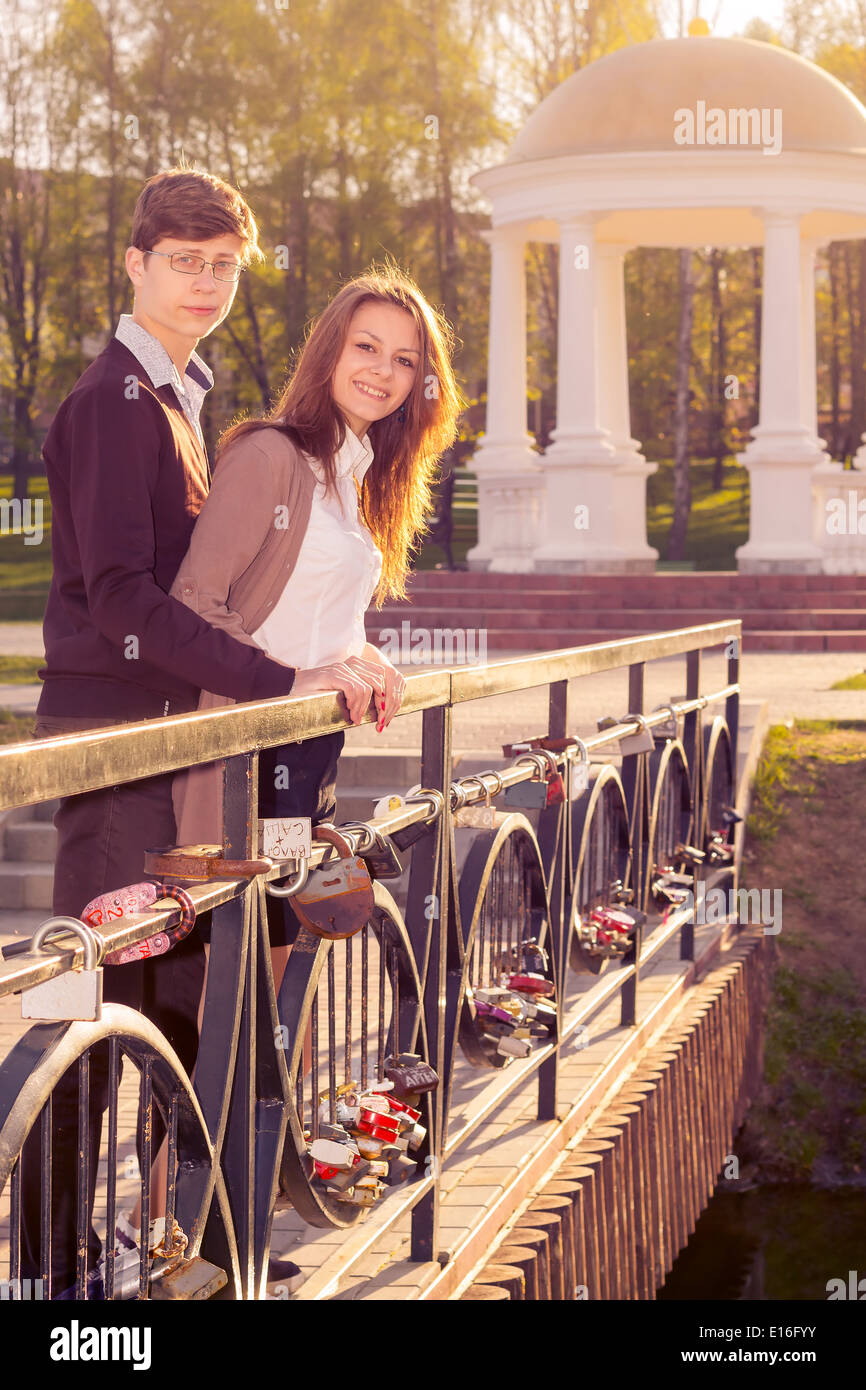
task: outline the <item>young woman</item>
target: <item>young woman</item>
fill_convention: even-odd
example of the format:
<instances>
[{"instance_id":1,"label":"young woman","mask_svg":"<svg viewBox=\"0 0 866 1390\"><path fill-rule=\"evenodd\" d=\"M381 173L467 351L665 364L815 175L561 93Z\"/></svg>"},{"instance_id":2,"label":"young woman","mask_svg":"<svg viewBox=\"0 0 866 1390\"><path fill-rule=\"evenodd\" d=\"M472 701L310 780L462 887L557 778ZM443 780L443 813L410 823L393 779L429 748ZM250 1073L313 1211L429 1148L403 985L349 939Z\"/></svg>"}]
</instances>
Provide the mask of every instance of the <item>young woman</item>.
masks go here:
<instances>
[{"instance_id":1,"label":"young woman","mask_svg":"<svg viewBox=\"0 0 866 1390\"><path fill-rule=\"evenodd\" d=\"M375 593L378 608L388 594L403 597L413 542L425 531L437 458L454 442L461 402L450 361L452 339L449 327L406 274L390 265L373 269L345 284L313 325L288 384L269 415L232 426L221 441L214 478L171 592L210 622L297 670L291 695L336 691L344 696L351 721L359 724L374 697L380 733L400 708L406 681L379 649L365 640L364 613ZM337 762L345 740L343 731L264 751L259 758L260 816L309 815L315 824L334 815ZM174 784L178 843L222 843L220 763L179 774ZM275 986L279 987L298 924L289 900L267 897ZM202 692L200 710L231 704L230 698Z\"/></svg>"}]
</instances>

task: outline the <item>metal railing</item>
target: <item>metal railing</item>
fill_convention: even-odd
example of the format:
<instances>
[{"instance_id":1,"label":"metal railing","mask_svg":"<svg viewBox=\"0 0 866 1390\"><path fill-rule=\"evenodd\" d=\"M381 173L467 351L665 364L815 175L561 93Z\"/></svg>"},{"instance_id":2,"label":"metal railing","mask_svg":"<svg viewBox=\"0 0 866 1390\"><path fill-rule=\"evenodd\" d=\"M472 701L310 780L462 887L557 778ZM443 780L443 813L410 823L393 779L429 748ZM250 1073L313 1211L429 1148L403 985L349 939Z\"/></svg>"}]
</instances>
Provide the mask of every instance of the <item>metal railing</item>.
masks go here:
<instances>
[{"instance_id":1,"label":"metal railing","mask_svg":"<svg viewBox=\"0 0 866 1390\"><path fill-rule=\"evenodd\" d=\"M107 1297L120 1296L111 1238L121 1197L140 1197L144 1231L153 1206L154 1114L167 1134L166 1230L175 1218L187 1241L183 1260L205 1259L226 1273L222 1297L263 1297L274 1211L283 1202L313 1225L345 1228L340 1268L345 1272L409 1210L413 1260L439 1258L440 1168L530 1076L537 1076L539 1120L555 1118L561 1049L617 993L624 1028L635 1024L641 968L677 933L683 959L694 955L692 910L677 905L677 875L735 880L731 808L735 794L741 624L731 621L470 667L410 676L400 715L423 711L420 789L387 814L344 828L356 854L370 848L370 828L412 849L405 912L382 881L374 882L374 910L360 934L336 942L301 928L278 992L273 985L266 911L266 884L290 877L296 864L284 862L249 877L216 879L188 888L199 912L212 910L211 947L198 1058L192 1079L153 1023L130 1009L107 1003L99 1020L34 1024L0 1065L0 1188L9 1199L9 1279L20 1279L25 1156L41 1170L39 1266L50 1297L52 1095L69 1068L77 1067L79 1133L86 1131L92 1058L108 1068L108 1119L95 1204L87 1192L88 1153L83 1154L76 1203L77 1297L87 1296L89 1211L107 1250L102 1272ZM0 749L0 811L224 758L224 855L234 860L257 857L258 751L349 727L334 695L262 702ZM352 1081L364 1089L381 1077L386 1056L419 1053L435 1068L440 1086L423 1097L425 1138L402 1165L410 1180L388 1188L369 1211L350 1204L315 1177L308 1150L323 1123L333 1121L338 1087ZM551 748L533 755L514 749L508 766L452 781L452 711L459 703L548 686L548 727L533 740ZM498 1046L514 1029L493 1024L483 996L518 969L528 941L544 951L551 1002L545 1026L529 1026L529 1046ZM569 680L628 667L628 716L585 740L570 736ZM71 935L0 961L0 995L8 995L85 965L85 946ZM686 657L686 696L676 705L644 715L645 663L674 656ZM173 919L173 907L112 921L102 932L107 953L148 938ZM119 1093L140 1116L137 1160L118 1173ZM553 765L563 777L565 796L537 809L509 804L510 796L537 801L540 768ZM726 643L727 683L716 691L701 690L701 652ZM468 1069L488 1068L491 1079L455 1115L454 1090ZM642 730L648 749L623 753L621 768L591 758ZM161 1296L144 1249L134 1278L139 1297ZM504 798L487 825L465 829L465 809ZM328 1296L333 1278L313 1275L300 1296ZM706 705L722 699L726 716L704 721ZM457 835L472 841L458 871ZM329 851L314 840L312 867ZM620 912L632 925L611 929Z\"/></svg>"}]
</instances>

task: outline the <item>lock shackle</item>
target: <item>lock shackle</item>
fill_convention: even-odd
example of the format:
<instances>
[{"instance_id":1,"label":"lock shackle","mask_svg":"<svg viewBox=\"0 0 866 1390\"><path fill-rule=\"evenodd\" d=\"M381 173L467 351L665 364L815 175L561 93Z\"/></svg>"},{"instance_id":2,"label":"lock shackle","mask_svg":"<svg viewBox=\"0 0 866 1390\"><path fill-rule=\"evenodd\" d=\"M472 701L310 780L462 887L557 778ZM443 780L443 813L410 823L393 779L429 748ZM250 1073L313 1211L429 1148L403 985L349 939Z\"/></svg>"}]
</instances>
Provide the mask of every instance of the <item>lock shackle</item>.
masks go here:
<instances>
[{"instance_id":1,"label":"lock shackle","mask_svg":"<svg viewBox=\"0 0 866 1390\"><path fill-rule=\"evenodd\" d=\"M544 771L545 778L558 775L560 770L557 758L551 750L542 747L537 750L545 759L547 763L547 767Z\"/></svg>"},{"instance_id":2,"label":"lock shackle","mask_svg":"<svg viewBox=\"0 0 866 1390\"><path fill-rule=\"evenodd\" d=\"M363 854L374 848L377 842L377 836L372 827L365 822L350 821L342 823L340 828L343 833L350 832L354 835L359 835L355 853Z\"/></svg>"},{"instance_id":3,"label":"lock shackle","mask_svg":"<svg viewBox=\"0 0 866 1390\"><path fill-rule=\"evenodd\" d=\"M277 898L288 898L301 890L306 884L309 873L309 859L305 857L297 861L299 865L297 873L290 879L278 885L276 882L264 881L264 887L267 895Z\"/></svg>"},{"instance_id":4,"label":"lock shackle","mask_svg":"<svg viewBox=\"0 0 866 1390\"><path fill-rule=\"evenodd\" d=\"M619 721L622 725L633 721L637 723L639 727L636 732L650 732L649 727L648 720L646 716L640 713L632 713L630 712Z\"/></svg>"},{"instance_id":5,"label":"lock shackle","mask_svg":"<svg viewBox=\"0 0 866 1390\"><path fill-rule=\"evenodd\" d=\"M268 895L277 898L289 898L300 892L306 885L310 870L309 858L300 858L298 871L291 880L279 886L265 881L265 890ZM323 823L313 828L312 838L332 846L345 857L354 857L354 852L350 841L330 824Z\"/></svg>"},{"instance_id":6,"label":"lock shackle","mask_svg":"<svg viewBox=\"0 0 866 1390\"><path fill-rule=\"evenodd\" d=\"M460 809L466 805L468 792L464 782L469 779L454 780L450 783L451 805L451 810L455 811Z\"/></svg>"},{"instance_id":7,"label":"lock shackle","mask_svg":"<svg viewBox=\"0 0 866 1390\"><path fill-rule=\"evenodd\" d=\"M541 750L533 750L519 756L515 765L519 766L522 763L528 763L532 765L534 769L533 777L527 780L543 780L546 776L548 769L548 765L546 760L542 755Z\"/></svg>"},{"instance_id":8,"label":"lock shackle","mask_svg":"<svg viewBox=\"0 0 866 1390\"><path fill-rule=\"evenodd\" d=\"M487 769L476 775L476 780L480 781L486 794L494 797L500 795L503 789L503 780L500 772L495 769ZM493 777L495 780L495 788L489 789L484 785L483 779L487 777Z\"/></svg>"},{"instance_id":9,"label":"lock shackle","mask_svg":"<svg viewBox=\"0 0 866 1390\"><path fill-rule=\"evenodd\" d=\"M577 736L572 736L572 743L566 751L566 755L570 761L574 761L573 755L576 751L579 755L579 761L578 766L584 764L588 766L590 763L590 755L586 744L582 739Z\"/></svg>"},{"instance_id":10,"label":"lock shackle","mask_svg":"<svg viewBox=\"0 0 866 1390\"><path fill-rule=\"evenodd\" d=\"M105 952L105 942L101 935L88 925L79 919L68 916L56 916L41 924L31 938L30 947L31 952L38 952L48 938L64 931L73 932L84 945L85 951L84 969L90 971L97 970Z\"/></svg>"},{"instance_id":11,"label":"lock shackle","mask_svg":"<svg viewBox=\"0 0 866 1390\"><path fill-rule=\"evenodd\" d=\"M445 810L445 795L437 788L419 788L417 794L405 797L405 802L427 802L430 807L430 814L424 818L424 824L432 824Z\"/></svg>"},{"instance_id":12,"label":"lock shackle","mask_svg":"<svg viewBox=\"0 0 866 1390\"><path fill-rule=\"evenodd\" d=\"M678 729L679 721L682 716L682 711L679 704L673 702L665 704L661 704L657 706L655 711L668 712L673 720L675 728Z\"/></svg>"}]
</instances>

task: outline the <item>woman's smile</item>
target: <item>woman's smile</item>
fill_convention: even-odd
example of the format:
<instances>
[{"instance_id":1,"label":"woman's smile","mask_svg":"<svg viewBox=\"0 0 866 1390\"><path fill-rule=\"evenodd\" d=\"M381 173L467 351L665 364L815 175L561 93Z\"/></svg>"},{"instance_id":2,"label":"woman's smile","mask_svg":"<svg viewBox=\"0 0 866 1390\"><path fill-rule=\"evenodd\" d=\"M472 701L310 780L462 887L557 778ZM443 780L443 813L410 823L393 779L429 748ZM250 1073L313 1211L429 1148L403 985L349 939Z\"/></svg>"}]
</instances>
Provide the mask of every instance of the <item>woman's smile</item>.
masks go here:
<instances>
[{"instance_id":1,"label":"woman's smile","mask_svg":"<svg viewBox=\"0 0 866 1390\"><path fill-rule=\"evenodd\" d=\"M387 399L388 393L378 388L373 387L365 383L355 380L354 385L364 393L371 396L376 399Z\"/></svg>"}]
</instances>

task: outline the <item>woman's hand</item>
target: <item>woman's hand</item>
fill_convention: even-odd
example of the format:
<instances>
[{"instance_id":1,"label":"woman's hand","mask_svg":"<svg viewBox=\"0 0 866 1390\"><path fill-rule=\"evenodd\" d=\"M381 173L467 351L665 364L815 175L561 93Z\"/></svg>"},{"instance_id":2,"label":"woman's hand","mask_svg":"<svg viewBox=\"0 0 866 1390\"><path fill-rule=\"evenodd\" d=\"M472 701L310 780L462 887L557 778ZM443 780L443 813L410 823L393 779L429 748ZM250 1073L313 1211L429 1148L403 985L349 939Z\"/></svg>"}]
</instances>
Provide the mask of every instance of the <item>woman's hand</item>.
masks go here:
<instances>
[{"instance_id":1,"label":"woman's hand","mask_svg":"<svg viewBox=\"0 0 866 1390\"><path fill-rule=\"evenodd\" d=\"M332 692L343 694L351 721L359 725L368 711L371 698L375 700L375 712L379 720L377 731L381 732L398 710L405 692L406 682L393 665L368 643L363 656L351 656L344 661L321 667L297 671L290 693L293 697Z\"/></svg>"},{"instance_id":2,"label":"woman's hand","mask_svg":"<svg viewBox=\"0 0 866 1390\"><path fill-rule=\"evenodd\" d=\"M347 661L316 668L297 670L290 692L291 696L306 696L319 693L342 693L345 699L350 719L354 724L360 724L376 691L377 699L382 700L378 692L381 679L377 677L376 685L360 671L353 669Z\"/></svg>"},{"instance_id":3,"label":"woman's hand","mask_svg":"<svg viewBox=\"0 0 866 1390\"><path fill-rule=\"evenodd\" d=\"M378 719L377 732L381 732L390 722L399 709L405 694L406 680L378 648L368 643L360 656L347 658L347 664L359 673L363 679L369 679L373 685L375 694Z\"/></svg>"}]
</instances>

